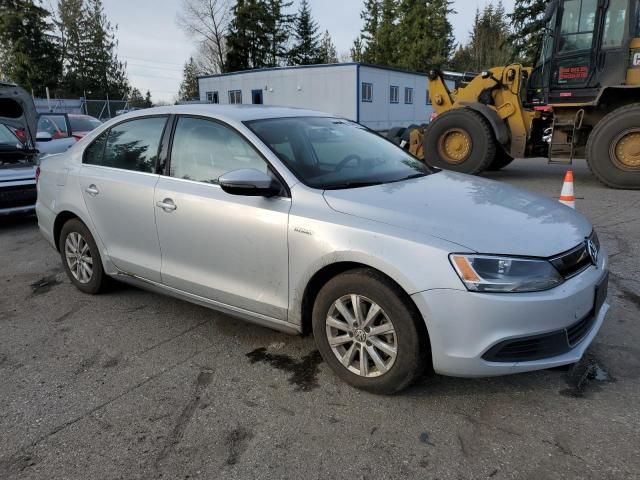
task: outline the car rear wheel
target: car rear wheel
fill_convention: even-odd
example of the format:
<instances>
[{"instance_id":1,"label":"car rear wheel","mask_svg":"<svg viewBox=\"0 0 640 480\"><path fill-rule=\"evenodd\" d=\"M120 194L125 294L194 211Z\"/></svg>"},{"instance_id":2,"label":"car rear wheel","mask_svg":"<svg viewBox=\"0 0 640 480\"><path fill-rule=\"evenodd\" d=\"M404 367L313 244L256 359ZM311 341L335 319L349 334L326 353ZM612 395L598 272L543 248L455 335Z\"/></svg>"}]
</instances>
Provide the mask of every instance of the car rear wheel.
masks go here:
<instances>
[{"instance_id":1,"label":"car rear wheel","mask_svg":"<svg viewBox=\"0 0 640 480\"><path fill-rule=\"evenodd\" d=\"M347 272L332 279L319 292L314 305L312 322L315 341L323 358L339 377L354 387L381 394L391 394L399 391L411 384L422 374L426 365L425 354L426 336L418 326L419 321L396 285L380 274L365 268Z\"/></svg>"},{"instance_id":2,"label":"car rear wheel","mask_svg":"<svg viewBox=\"0 0 640 480\"><path fill-rule=\"evenodd\" d=\"M71 219L64 224L60 236L59 244L63 265L68 277L77 288L85 293L94 294L99 293L105 285L106 279L96 243L87 227L79 219Z\"/></svg>"}]
</instances>

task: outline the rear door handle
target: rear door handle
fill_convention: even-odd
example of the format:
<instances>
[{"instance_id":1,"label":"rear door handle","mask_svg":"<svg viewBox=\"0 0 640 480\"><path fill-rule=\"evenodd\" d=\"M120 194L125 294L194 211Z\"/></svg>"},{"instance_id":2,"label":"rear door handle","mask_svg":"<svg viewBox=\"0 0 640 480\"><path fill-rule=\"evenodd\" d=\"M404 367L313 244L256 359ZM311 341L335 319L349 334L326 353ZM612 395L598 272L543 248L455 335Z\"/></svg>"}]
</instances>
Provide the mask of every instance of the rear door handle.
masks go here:
<instances>
[{"instance_id":1,"label":"rear door handle","mask_svg":"<svg viewBox=\"0 0 640 480\"><path fill-rule=\"evenodd\" d=\"M85 189L86 193L87 193L92 196L95 196L99 194L99 190L97 189L96 185L92 184L90 186Z\"/></svg>"},{"instance_id":2,"label":"rear door handle","mask_svg":"<svg viewBox=\"0 0 640 480\"><path fill-rule=\"evenodd\" d=\"M177 207L173 201L173 200L169 198L166 198L162 201L157 201L156 206L162 209L166 212L170 212L174 211L178 208Z\"/></svg>"}]
</instances>

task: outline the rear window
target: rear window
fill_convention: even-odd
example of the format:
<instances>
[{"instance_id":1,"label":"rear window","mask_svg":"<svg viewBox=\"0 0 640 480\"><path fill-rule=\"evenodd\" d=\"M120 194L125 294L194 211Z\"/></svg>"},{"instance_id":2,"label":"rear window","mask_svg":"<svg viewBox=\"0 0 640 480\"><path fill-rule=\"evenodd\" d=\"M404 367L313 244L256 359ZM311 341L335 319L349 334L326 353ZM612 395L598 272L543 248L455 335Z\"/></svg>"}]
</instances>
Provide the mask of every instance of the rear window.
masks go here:
<instances>
[{"instance_id":1,"label":"rear window","mask_svg":"<svg viewBox=\"0 0 640 480\"><path fill-rule=\"evenodd\" d=\"M100 126L102 122L95 118L87 116L88 117L69 117L72 132L87 132L92 130Z\"/></svg>"},{"instance_id":2,"label":"rear window","mask_svg":"<svg viewBox=\"0 0 640 480\"><path fill-rule=\"evenodd\" d=\"M19 146L20 144L18 138L13 134L9 128L2 124L0 124L0 144L7 145L14 145Z\"/></svg>"}]
</instances>

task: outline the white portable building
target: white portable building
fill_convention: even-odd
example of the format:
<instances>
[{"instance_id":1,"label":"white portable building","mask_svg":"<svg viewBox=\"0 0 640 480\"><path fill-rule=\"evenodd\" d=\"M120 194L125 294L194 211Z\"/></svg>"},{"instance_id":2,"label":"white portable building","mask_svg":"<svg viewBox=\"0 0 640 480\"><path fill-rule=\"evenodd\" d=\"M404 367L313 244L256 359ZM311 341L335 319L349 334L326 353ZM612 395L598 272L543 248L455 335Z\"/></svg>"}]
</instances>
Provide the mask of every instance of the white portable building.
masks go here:
<instances>
[{"instance_id":1,"label":"white portable building","mask_svg":"<svg viewBox=\"0 0 640 480\"><path fill-rule=\"evenodd\" d=\"M262 104L304 108L326 112L355 121L375 130L386 130L392 127L426 123L433 111L429 101L426 75L392 68L359 63L340 63L332 64L269 68L198 77L200 101L224 104ZM446 81L452 89L454 82Z\"/></svg>"}]
</instances>

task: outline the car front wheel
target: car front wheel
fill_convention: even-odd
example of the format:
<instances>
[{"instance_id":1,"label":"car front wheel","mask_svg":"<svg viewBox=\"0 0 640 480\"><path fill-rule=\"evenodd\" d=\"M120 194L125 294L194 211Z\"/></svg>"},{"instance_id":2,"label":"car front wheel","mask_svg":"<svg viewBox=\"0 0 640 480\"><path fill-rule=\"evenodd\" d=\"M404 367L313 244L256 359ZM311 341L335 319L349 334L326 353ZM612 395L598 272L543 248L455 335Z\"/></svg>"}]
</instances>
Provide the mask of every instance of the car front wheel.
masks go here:
<instances>
[{"instance_id":1,"label":"car front wheel","mask_svg":"<svg viewBox=\"0 0 640 480\"><path fill-rule=\"evenodd\" d=\"M419 321L399 288L384 276L366 268L347 272L332 279L320 290L314 305L312 322L315 341L323 358L339 377L351 385L374 393L389 394L397 392L413 383L422 373L426 364L425 353L426 335L418 326Z\"/></svg>"},{"instance_id":2,"label":"car front wheel","mask_svg":"<svg viewBox=\"0 0 640 480\"><path fill-rule=\"evenodd\" d=\"M61 231L59 243L63 265L68 277L77 288L85 293L94 294L99 293L105 285L105 276L97 246L93 237L86 226L79 219L73 219L66 222Z\"/></svg>"}]
</instances>

